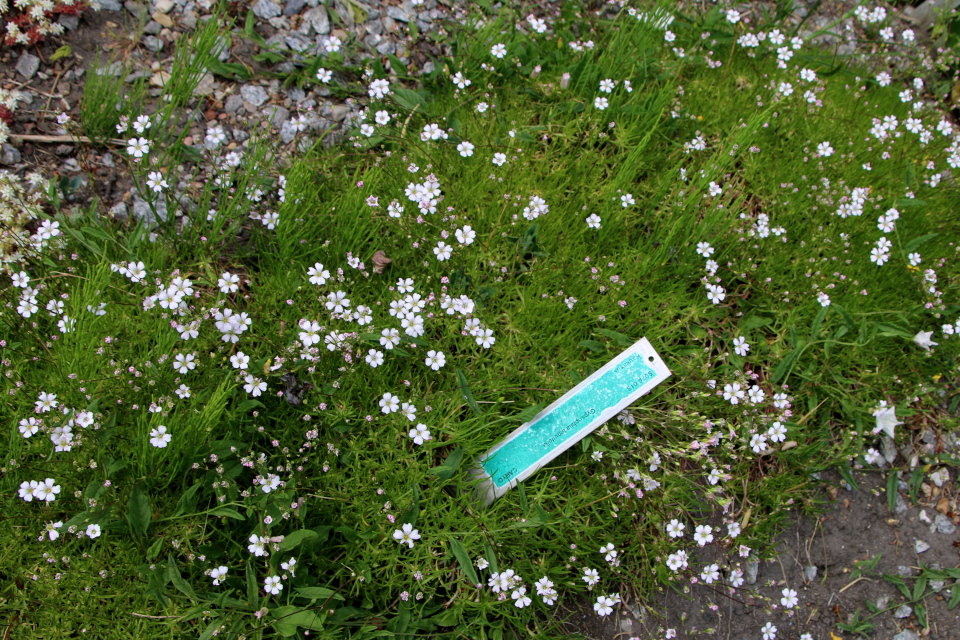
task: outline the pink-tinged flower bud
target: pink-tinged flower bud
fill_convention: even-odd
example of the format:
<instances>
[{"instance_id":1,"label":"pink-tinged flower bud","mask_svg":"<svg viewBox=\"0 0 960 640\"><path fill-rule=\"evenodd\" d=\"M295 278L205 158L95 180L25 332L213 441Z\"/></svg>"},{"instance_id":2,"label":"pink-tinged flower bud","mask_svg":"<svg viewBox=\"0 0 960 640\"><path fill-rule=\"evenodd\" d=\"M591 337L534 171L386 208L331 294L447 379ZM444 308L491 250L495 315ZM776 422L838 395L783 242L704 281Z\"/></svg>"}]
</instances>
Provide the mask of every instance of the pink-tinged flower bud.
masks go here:
<instances>
[{"instance_id":1,"label":"pink-tinged flower bud","mask_svg":"<svg viewBox=\"0 0 960 640\"><path fill-rule=\"evenodd\" d=\"M564 73L561 78L560 84L560 88L565 90L569 87L570 81L570 73Z\"/></svg>"},{"instance_id":2,"label":"pink-tinged flower bud","mask_svg":"<svg viewBox=\"0 0 960 640\"><path fill-rule=\"evenodd\" d=\"M541 67L542 66L539 65L535 66L530 75L531 79L537 79L539 76L541 71Z\"/></svg>"}]
</instances>

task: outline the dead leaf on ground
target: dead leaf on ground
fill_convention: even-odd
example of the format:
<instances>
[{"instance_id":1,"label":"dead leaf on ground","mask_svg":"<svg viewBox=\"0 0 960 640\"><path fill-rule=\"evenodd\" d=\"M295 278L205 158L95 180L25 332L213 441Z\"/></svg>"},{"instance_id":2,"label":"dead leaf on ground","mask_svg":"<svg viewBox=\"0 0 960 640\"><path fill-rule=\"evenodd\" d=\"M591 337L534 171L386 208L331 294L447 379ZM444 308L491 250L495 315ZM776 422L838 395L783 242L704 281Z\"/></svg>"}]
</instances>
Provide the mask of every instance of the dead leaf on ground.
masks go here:
<instances>
[{"instance_id":1,"label":"dead leaf on ground","mask_svg":"<svg viewBox=\"0 0 960 640\"><path fill-rule=\"evenodd\" d=\"M374 253L372 260L374 266L373 271L378 274L382 274L384 270L393 260L387 257L384 251L379 250Z\"/></svg>"}]
</instances>

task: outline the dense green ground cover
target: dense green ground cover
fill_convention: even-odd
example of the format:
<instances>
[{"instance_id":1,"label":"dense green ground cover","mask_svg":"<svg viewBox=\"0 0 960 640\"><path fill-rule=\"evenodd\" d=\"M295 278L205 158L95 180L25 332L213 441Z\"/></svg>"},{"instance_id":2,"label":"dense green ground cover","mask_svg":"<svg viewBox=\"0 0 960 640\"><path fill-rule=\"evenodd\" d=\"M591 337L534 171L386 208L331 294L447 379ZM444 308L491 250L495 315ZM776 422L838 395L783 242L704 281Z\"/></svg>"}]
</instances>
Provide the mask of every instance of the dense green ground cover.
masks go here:
<instances>
[{"instance_id":1,"label":"dense green ground cover","mask_svg":"<svg viewBox=\"0 0 960 640\"><path fill-rule=\"evenodd\" d=\"M957 184L940 173L959 167L956 133L910 76L887 82L806 45L777 44L776 24L732 24L719 9L702 16L625 11L612 23L578 16L568 7L546 34L509 12L450 35L456 53L416 88L387 82L379 64L361 81L371 106L345 149L316 148L280 168L263 139L235 159L213 151L197 214L153 228L97 222L91 212L49 215L3 288L3 521L0 550L4 608L19 637L217 637L445 635L474 638L554 635L556 601L588 598L599 614L665 585L682 589L694 579L737 587L739 562L763 555L788 510L810 507L811 474L834 466L877 465L881 426L901 440L911 437L891 416L918 428L956 395ZM490 446L644 335L674 371L670 380L485 510L473 503L464 471ZM150 134L166 130L165 110L137 137L153 147L131 166L146 194L167 198L151 154L168 153ZM695 556L706 544L729 550L730 566L705 566ZM767 35L758 48L737 37L762 31ZM313 65L338 68L336 55Z\"/></svg>"}]
</instances>

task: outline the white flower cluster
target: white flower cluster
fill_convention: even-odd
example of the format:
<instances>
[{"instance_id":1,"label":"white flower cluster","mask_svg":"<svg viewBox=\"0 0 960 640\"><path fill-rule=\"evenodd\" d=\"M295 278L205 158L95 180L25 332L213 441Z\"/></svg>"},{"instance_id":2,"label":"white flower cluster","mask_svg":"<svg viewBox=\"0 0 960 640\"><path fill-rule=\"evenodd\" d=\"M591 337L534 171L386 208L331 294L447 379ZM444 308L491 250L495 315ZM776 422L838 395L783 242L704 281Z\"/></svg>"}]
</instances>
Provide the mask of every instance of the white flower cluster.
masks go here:
<instances>
[{"instance_id":1,"label":"white flower cluster","mask_svg":"<svg viewBox=\"0 0 960 640\"><path fill-rule=\"evenodd\" d=\"M442 200L440 187L440 183L433 174L430 174L423 183L409 183L406 188L405 193L409 200L417 204L419 207L421 214L432 214L436 212L437 206ZM391 217L399 217L399 213L403 212L403 207L395 206L391 202L391 206L397 212L394 216L394 211L388 208Z\"/></svg>"}]
</instances>

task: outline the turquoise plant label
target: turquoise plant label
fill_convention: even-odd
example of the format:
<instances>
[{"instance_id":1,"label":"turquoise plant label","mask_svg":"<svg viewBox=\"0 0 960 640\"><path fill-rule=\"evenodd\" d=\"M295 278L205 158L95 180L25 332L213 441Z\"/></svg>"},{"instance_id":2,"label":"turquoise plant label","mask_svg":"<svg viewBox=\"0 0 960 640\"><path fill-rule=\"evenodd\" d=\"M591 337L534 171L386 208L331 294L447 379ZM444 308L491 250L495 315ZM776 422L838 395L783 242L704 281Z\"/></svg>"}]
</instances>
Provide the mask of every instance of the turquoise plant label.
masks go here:
<instances>
[{"instance_id":1,"label":"turquoise plant label","mask_svg":"<svg viewBox=\"0 0 960 640\"><path fill-rule=\"evenodd\" d=\"M528 477L667 378L671 373L646 339L642 339L535 416L533 420L521 426L482 457L473 475L481 479L479 492L488 503Z\"/></svg>"}]
</instances>

